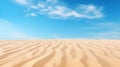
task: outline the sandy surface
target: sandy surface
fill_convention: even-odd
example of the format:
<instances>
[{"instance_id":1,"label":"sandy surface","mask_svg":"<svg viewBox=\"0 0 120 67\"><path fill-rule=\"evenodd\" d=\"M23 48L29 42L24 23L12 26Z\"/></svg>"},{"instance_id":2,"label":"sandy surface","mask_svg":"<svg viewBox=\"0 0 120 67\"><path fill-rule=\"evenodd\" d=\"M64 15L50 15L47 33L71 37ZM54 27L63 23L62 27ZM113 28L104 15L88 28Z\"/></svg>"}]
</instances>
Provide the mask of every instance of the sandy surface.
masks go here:
<instances>
[{"instance_id":1,"label":"sandy surface","mask_svg":"<svg viewBox=\"0 0 120 67\"><path fill-rule=\"evenodd\" d=\"M120 40L33 40L29 41L25 40L27 41L0 41L0 67L120 67Z\"/></svg>"}]
</instances>

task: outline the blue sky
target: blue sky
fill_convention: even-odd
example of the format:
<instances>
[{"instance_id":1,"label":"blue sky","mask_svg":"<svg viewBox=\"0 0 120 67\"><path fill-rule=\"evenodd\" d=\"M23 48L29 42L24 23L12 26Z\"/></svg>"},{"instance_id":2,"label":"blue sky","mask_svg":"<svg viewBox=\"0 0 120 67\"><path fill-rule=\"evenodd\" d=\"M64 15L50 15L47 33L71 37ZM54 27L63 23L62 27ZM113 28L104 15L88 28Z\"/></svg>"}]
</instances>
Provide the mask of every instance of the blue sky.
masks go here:
<instances>
[{"instance_id":1,"label":"blue sky","mask_svg":"<svg viewBox=\"0 0 120 67\"><path fill-rule=\"evenodd\" d=\"M118 0L75 0L0 0L0 40L13 39L120 39L120 11L119 7L120 5L120 1Z\"/></svg>"}]
</instances>

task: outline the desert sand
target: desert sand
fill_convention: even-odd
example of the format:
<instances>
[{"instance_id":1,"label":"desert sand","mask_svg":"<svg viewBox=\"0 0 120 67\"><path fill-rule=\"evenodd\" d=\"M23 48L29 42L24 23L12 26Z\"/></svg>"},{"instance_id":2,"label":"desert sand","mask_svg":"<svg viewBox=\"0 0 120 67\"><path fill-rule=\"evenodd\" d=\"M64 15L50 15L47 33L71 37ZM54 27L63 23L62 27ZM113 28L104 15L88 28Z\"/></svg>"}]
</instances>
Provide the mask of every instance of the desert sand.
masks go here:
<instances>
[{"instance_id":1,"label":"desert sand","mask_svg":"<svg viewBox=\"0 0 120 67\"><path fill-rule=\"evenodd\" d=\"M0 41L0 67L120 67L120 40L15 40L7 41L4 40Z\"/></svg>"}]
</instances>

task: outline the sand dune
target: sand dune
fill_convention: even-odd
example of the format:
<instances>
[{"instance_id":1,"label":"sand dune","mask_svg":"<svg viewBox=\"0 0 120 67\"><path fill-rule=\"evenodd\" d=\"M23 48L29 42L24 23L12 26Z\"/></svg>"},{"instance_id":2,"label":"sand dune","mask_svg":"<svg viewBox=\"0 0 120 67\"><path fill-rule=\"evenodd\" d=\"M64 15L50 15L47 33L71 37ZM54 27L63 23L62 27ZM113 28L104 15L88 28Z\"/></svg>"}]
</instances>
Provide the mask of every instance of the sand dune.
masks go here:
<instances>
[{"instance_id":1,"label":"sand dune","mask_svg":"<svg viewBox=\"0 0 120 67\"><path fill-rule=\"evenodd\" d=\"M24 40L19 41L15 40L17 41L0 41L0 67L120 67L120 40L28 40L30 41Z\"/></svg>"}]
</instances>

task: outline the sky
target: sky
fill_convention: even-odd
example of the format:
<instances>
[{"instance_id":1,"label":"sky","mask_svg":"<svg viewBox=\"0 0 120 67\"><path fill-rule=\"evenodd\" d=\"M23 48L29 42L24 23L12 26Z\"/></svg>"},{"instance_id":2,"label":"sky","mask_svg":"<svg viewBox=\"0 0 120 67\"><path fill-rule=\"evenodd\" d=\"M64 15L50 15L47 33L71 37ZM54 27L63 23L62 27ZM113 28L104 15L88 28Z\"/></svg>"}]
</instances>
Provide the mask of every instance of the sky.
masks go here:
<instances>
[{"instance_id":1,"label":"sky","mask_svg":"<svg viewBox=\"0 0 120 67\"><path fill-rule=\"evenodd\" d=\"M120 1L118 0L0 0L0 40L8 40L35 39L118 39L119 41L120 37Z\"/></svg>"}]
</instances>

